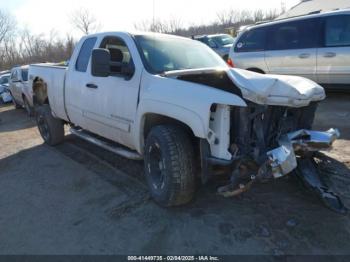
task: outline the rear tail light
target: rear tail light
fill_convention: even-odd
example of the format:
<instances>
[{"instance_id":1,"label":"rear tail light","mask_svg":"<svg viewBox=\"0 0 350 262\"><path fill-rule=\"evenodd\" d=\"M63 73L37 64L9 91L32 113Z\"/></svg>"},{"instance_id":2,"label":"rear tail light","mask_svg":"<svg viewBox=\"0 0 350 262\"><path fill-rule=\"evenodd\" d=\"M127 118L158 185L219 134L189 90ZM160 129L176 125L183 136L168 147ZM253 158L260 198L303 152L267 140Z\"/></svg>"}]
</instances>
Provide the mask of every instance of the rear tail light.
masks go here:
<instances>
[{"instance_id":1,"label":"rear tail light","mask_svg":"<svg viewBox=\"0 0 350 262\"><path fill-rule=\"evenodd\" d=\"M227 63L230 67L235 67L232 59L230 58L228 58Z\"/></svg>"}]
</instances>

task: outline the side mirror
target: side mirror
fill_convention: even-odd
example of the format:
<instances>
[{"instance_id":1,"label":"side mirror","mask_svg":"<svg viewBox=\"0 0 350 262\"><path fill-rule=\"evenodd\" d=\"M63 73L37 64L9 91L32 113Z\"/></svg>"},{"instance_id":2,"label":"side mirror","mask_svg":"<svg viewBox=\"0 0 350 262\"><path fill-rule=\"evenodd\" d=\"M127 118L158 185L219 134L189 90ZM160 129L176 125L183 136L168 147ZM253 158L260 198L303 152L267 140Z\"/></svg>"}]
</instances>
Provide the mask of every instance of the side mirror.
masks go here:
<instances>
[{"instance_id":1,"label":"side mirror","mask_svg":"<svg viewBox=\"0 0 350 262\"><path fill-rule=\"evenodd\" d=\"M99 49L93 49L92 53L91 68L91 73L93 76L100 77L108 77L110 74L110 64L111 56L109 50L107 49L97 48Z\"/></svg>"}]
</instances>

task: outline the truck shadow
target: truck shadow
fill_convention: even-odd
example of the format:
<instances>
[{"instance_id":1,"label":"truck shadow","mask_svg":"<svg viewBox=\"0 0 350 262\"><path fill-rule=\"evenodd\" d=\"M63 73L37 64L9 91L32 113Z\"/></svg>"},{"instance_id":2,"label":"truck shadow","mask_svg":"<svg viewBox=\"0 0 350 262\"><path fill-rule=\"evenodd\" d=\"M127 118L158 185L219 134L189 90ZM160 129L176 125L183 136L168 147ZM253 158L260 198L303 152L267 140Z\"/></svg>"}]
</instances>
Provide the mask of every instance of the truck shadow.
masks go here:
<instances>
[{"instance_id":1,"label":"truck shadow","mask_svg":"<svg viewBox=\"0 0 350 262\"><path fill-rule=\"evenodd\" d=\"M75 228L62 226L62 232L54 237L59 239L61 235L66 235L66 230L88 234L85 227L97 225L102 229L106 227L111 234L102 236L113 238L109 241L122 239L128 243L134 243L132 249L126 250L148 254L156 251L166 254L177 251L182 253L191 252L219 254L255 254L259 253L268 254L305 254L317 252L326 253L343 253L350 248L350 236L345 229L350 222L349 217L337 214L323 207L319 200L307 191L292 177L287 177L264 184L256 184L246 193L238 197L226 199L216 194L216 188L221 181L215 178L207 185L199 187L196 197L189 205L173 208L162 208L150 200L143 176L143 162L137 162L120 158L111 153L72 136L67 136L66 142L54 148L43 145L36 146L0 160L1 180L7 183L12 175L11 194L21 196L24 187L27 188L24 203L35 202L37 207L48 220L41 223L54 225L61 224L60 215L56 218L45 208L49 203L63 195L71 194L65 201L75 204L78 200L84 203L91 198L90 191L98 191L92 206L83 204L80 211L86 217L90 217L88 226L83 223ZM91 177L83 182L84 173L65 173L57 174L57 169L66 170L62 165L67 162L66 157L82 165L81 171L88 169L97 175L97 178L107 182L126 195L125 201L118 202L118 196L108 195L108 200L102 187ZM322 154L320 158L327 162L328 173L333 170L344 172L342 193L337 191L340 195L349 190L350 178L344 174L350 171L345 165ZM40 189L48 188L51 200L44 193L30 192L30 188L37 188L39 184ZM40 171L40 161L53 152L58 159L52 157L42 164L46 172ZM27 214L23 213L20 219L31 221L31 212ZM109 222L104 225L99 223L100 215ZM350 205L350 195L343 198L345 204ZM7 218L6 227L12 227L11 220ZM28 166L32 159L36 159L38 163ZM56 187L60 183L59 189L49 190ZM7 208L14 203L8 202ZM333 181L332 175L326 174ZM94 240L97 235L90 235ZM27 228L29 233L32 228ZM116 251L111 249L111 253Z\"/></svg>"}]
</instances>

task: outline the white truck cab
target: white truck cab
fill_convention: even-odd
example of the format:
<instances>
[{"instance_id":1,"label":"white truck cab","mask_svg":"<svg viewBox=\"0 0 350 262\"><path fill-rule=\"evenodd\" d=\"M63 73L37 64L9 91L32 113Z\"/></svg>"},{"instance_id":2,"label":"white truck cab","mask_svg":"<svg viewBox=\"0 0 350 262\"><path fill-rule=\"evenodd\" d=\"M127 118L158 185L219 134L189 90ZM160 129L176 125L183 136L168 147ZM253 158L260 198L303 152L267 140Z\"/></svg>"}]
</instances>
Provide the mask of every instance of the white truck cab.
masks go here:
<instances>
[{"instance_id":1,"label":"white truck cab","mask_svg":"<svg viewBox=\"0 0 350 262\"><path fill-rule=\"evenodd\" d=\"M234 173L249 162L255 162L254 179L284 176L297 168L296 154L300 151L312 149L306 136L294 141L291 132L306 130L311 138L322 147L329 147L338 135L335 129L325 133L321 139L310 130L318 101L325 99L324 88L309 80L298 77L276 76L266 76L238 69L230 69L220 57L208 47L196 41L180 37L160 34L116 32L109 32L85 36L77 45L68 67L46 64L30 65L29 78L34 94L34 103L37 108L37 120L39 129L46 143L54 145L64 140L64 124L70 124L72 133L121 155L136 160L144 159L146 176L152 197L162 206L182 205L192 199L195 189L197 174L205 182L220 169L225 168L228 173ZM219 191L223 194L235 194L236 186L231 184L229 189L223 187Z\"/></svg>"}]
</instances>

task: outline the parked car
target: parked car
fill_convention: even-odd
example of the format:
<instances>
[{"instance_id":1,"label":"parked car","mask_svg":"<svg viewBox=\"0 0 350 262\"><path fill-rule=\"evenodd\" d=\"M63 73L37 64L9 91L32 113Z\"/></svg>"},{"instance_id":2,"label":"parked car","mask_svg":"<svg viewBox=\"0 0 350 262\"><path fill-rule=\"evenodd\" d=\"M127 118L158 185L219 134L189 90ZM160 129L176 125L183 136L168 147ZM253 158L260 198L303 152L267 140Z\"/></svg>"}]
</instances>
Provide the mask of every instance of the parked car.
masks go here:
<instances>
[{"instance_id":1,"label":"parked car","mask_svg":"<svg viewBox=\"0 0 350 262\"><path fill-rule=\"evenodd\" d=\"M281 20L253 26L247 29L239 35L235 44L230 53L230 58L235 67L262 73L295 75L305 77L317 82L327 87L340 88L349 88L350 80L350 10L343 10L305 16Z\"/></svg>"},{"instance_id":2,"label":"parked car","mask_svg":"<svg viewBox=\"0 0 350 262\"><path fill-rule=\"evenodd\" d=\"M218 190L224 196L239 194L248 188L255 180L281 177L295 170L317 192L324 202L337 211L345 211L341 201L323 185L318 176L312 156L306 152L328 148L339 135L334 129L324 132L310 131L317 103L325 98L324 88L305 78L289 76L266 76L239 69L232 69L210 48L196 41L176 36L142 33L108 32L83 37L76 46L68 67L43 64L29 65L29 85L33 88L38 128L45 142L51 146L64 142L64 125L69 124L73 134L120 155L136 160L144 160L144 171L152 198L162 206L171 206L185 204L193 198L195 192L197 176L207 183L211 176L224 170L233 176L228 185ZM248 179L248 183L242 186L241 178Z\"/></svg>"},{"instance_id":3,"label":"parked car","mask_svg":"<svg viewBox=\"0 0 350 262\"><path fill-rule=\"evenodd\" d=\"M7 103L12 101L12 98L8 89L9 87L9 81L10 75L9 73L5 73L0 75L0 96L1 100L3 103Z\"/></svg>"},{"instance_id":4,"label":"parked car","mask_svg":"<svg viewBox=\"0 0 350 262\"><path fill-rule=\"evenodd\" d=\"M194 36L193 39L201 42L207 45L211 48L218 54L219 54L226 62L229 56L229 52L232 46L234 41L233 37L227 34L216 34L214 35L208 35Z\"/></svg>"},{"instance_id":5,"label":"parked car","mask_svg":"<svg viewBox=\"0 0 350 262\"><path fill-rule=\"evenodd\" d=\"M14 105L17 109L22 108L24 108L27 112L29 116L33 115L34 111L33 110L33 94L32 89L28 82L28 70L29 66L17 66L19 67L14 67L11 71L10 81L10 85L9 87L13 100Z\"/></svg>"},{"instance_id":6,"label":"parked car","mask_svg":"<svg viewBox=\"0 0 350 262\"><path fill-rule=\"evenodd\" d=\"M9 82L10 74L8 73L4 74L1 74L0 77L0 94L5 91L6 91L6 87L7 89L9 85Z\"/></svg>"}]
</instances>

